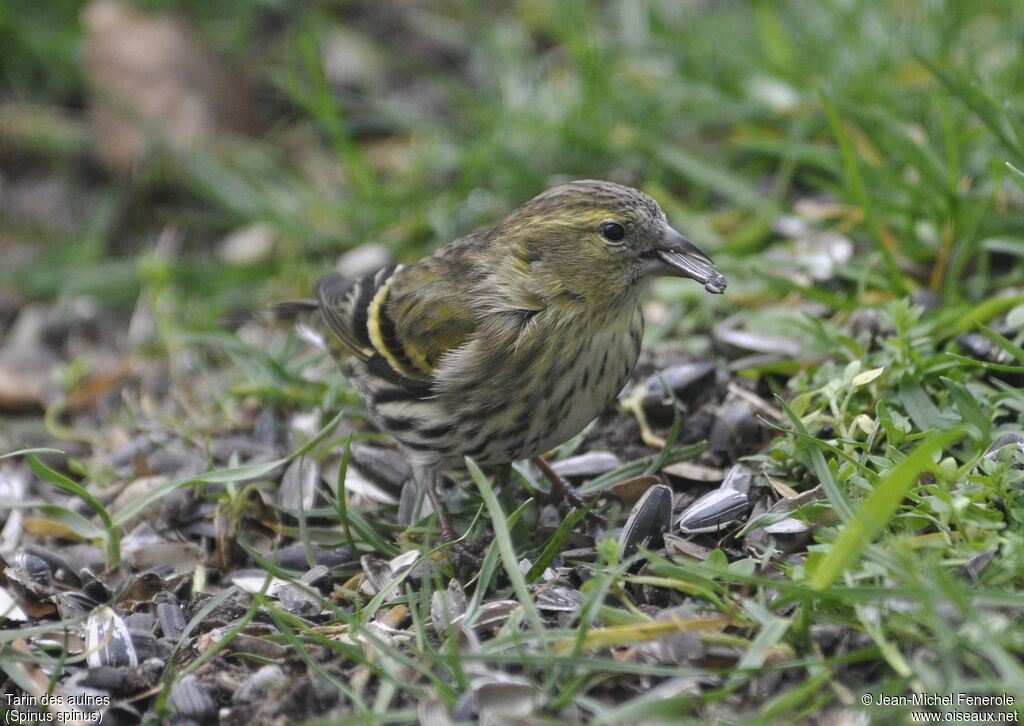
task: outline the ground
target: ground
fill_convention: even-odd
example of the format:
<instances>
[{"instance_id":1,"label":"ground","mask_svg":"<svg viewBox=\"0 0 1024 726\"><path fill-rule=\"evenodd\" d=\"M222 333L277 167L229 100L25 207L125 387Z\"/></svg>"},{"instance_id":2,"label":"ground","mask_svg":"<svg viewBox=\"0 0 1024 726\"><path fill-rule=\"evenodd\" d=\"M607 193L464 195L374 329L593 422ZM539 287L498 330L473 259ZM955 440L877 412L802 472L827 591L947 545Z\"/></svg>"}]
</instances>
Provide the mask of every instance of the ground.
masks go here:
<instances>
[{"instance_id":1,"label":"ground","mask_svg":"<svg viewBox=\"0 0 1024 726\"><path fill-rule=\"evenodd\" d=\"M519 717L527 722L904 722L916 715L1016 721L1024 694L1024 530L1024 264L1024 128L1019 45L1024 19L1015 2L480 3L451 0L305 3L15 0L0 7L0 448L0 706L9 720L41 709L111 723L438 723ZM467 466L446 473L443 497L464 537L455 549L440 542L434 517L409 518L408 462L363 416L358 397L330 359L300 335L246 318L270 301L309 296L314 279L332 268L353 275L417 257L491 222L559 180L606 178L646 190L731 281L725 296L711 296L688 280L659 281L645 296L645 350L626 390L585 432L548 456L594 503L596 518L547 500L548 480L525 462L508 472Z\"/></svg>"}]
</instances>

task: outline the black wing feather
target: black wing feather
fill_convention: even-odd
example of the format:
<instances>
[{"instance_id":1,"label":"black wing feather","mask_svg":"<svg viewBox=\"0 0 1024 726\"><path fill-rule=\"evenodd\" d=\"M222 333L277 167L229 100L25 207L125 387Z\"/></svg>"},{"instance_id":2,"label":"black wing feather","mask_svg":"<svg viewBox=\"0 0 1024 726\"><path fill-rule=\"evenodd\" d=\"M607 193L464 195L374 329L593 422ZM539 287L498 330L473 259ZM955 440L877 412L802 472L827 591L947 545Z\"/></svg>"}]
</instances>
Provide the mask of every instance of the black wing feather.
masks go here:
<instances>
[{"instance_id":1,"label":"black wing feather","mask_svg":"<svg viewBox=\"0 0 1024 726\"><path fill-rule=\"evenodd\" d=\"M337 273L332 273L320 279L315 286L315 292L324 320L331 332L337 335L351 354L364 361L368 360L374 353L366 327L366 309L373 296L373 278L366 278L359 280L351 279ZM361 314L357 313L359 304L363 304ZM357 322L362 319L362 325L357 327Z\"/></svg>"}]
</instances>

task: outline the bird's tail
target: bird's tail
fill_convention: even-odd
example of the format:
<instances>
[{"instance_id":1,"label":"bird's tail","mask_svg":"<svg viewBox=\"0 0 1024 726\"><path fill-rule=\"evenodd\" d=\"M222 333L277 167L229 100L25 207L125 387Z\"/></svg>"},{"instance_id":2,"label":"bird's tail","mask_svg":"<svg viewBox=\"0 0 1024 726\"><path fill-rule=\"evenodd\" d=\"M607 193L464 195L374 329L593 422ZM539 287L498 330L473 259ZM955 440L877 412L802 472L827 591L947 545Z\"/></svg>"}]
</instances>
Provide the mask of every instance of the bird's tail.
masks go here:
<instances>
[{"instance_id":1,"label":"bird's tail","mask_svg":"<svg viewBox=\"0 0 1024 726\"><path fill-rule=\"evenodd\" d=\"M228 315L220 321L220 326L231 330L235 330L245 324L252 323L279 328L289 328L299 325L310 325L319 315L319 304L315 299L276 302L256 311L245 311Z\"/></svg>"},{"instance_id":2,"label":"bird's tail","mask_svg":"<svg viewBox=\"0 0 1024 726\"><path fill-rule=\"evenodd\" d=\"M271 304L260 310L256 311L238 313L221 320L221 326L235 331L243 325L252 323L258 325L293 332L308 343L338 358L338 355L331 345L330 336L325 335L325 328L319 302L313 299L276 302Z\"/></svg>"}]
</instances>

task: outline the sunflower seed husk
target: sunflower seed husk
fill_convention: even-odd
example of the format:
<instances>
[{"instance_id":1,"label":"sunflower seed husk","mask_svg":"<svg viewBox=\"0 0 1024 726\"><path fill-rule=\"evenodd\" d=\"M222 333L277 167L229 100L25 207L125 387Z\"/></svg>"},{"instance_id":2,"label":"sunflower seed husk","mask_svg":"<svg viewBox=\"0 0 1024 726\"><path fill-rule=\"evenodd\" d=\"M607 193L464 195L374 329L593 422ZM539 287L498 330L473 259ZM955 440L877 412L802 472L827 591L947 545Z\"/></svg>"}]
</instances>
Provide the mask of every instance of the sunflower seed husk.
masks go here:
<instances>
[{"instance_id":1,"label":"sunflower seed husk","mask_svg":"<svg viewBox=\"0 0 1024 726\"><path fill-rule=\"evenodd\" d=\"M46 548L30 545L25 545L19 554L23 553L43 560L48 567L53 579L76 588L81 584L78 576L73 568L64 557Z\"/></svg>"},{"instance_id":2,"label":"sunflower seed husk","mask_svg":"<svg viewBox=\"0 0 1024 726\"><path fill-rule=\"evenodd\" d=\"M562 586L551 586L537 593L536 603L539 610L558 612L574 612L579 610L582 604L582 595L578 590Z\"/></svg>"},{"instance_id":3,"label":"sunflower seed husk","mask_svg":"<svg viewBox=\"0 0 1024 726\"><path fill-rule=\"evenodd\" d=\"M187 624L187 619L184 611L179 604L168 600L157 604L157 615L164 638L172 642L176 642L184 631Z\"/></svg>"},{"instance_id":4,"label":"sunflower seed husk","mask_svg":"<svg viewBox=\"0 0 1024 726\"><path fill-rule=\"evenodd\" d=\"M224 647L224 654L237 654L244 657L254 656L269 661L282 661L288 654L288 647L265 638L238 632Z\"/></svg>"},{"instance_id":5,"label":"sunflower seed husk","mask_svg":"<svg viewBox=\"0 0 1024 726\"><path fill-rule=\"evenodd\" d=\"M720 487L722 489L729 489L743 494L747 494L751 487L755 473L748 467L741 464L737 464L728 471Z\"/></svg>"},{"instance_id":6,"label":"sunflower seed husk","mask_svg":"<svg viewBox=\"0 0 1024 726\"><path fill-rule=\"evenodd\" d=\"M685 534L715 532L736 521L749 509L750 505L747 495L731 489L719 488L705 494L684 510L677 521L677 528Z\"/></svg>"},{"instance_id":7,"label":"sunflower seed husk","mask_svg":"<svg viewBox=\"0 0 1024 726\"><path fill-rule=\"evenodd\" d=\"M410 570L414 570L409 576L416 578L422 575L423 566L416 567L417 563L421 560L422 554L417 550L408 550L390 560L388 564L394 576L398 576Z\"/></svg>"},{"instance_id":8,"label":"sunflower seed husk","mask_svg":"<svg viewBox=\"0 0 1024 726\"><path fill-rule=\"evenodd\" d=\"M668 533L664 537L667 551L673 555L681 555L699 562L704 562L710 557L712 550L708 548L684 538L676 534Z\"/></svg>"},{"instance_id":9,"label":"sunflower seed husk","mask_svg":"<svg viewBox=\"0 0 1024 726\"><path fill-rule=\"evenodd\" d=\"M389 563L385 560L368 555L363 555L359 560L365 576L362 588L371 594L375 595L390 587L386 596L388 600L401 597L400 588L391 585L395 577Z\"/></svg>"},{"instance_id":10,"label":"sunflower seed husk","mask_svg":"<svg viewBox=\"0 0 1024 726\"><path fill-rule=\"evenodd\" d=\"M56 593L53 600L56 605L58 613L62 619L69 619L81 617L92 610L97 604L85 594L77 592L70 591Z\"/></svg>"},{"instance_id":11,"label":"sunflower seed husk","mask_svg":"<svg viewBox=\"0 0 1024 726\"><path fill-rule=\"evenodd\" d=\"M613 453L605 451L593 451L570 457L560 461L552 462L551 467L555 472L566 478L599 476L620 467L622 463L618 456Z\"/></svg>"},{"instance_id":12,"label":"sunflower seed husk","mask_svg":"<svg viewBox=\"0 0 1024 726\"><path fill-rule=\"evenodd\" d=\"M429 724L432 726L450 726L454 723L449 712L447 707L442 700L436 697L430 696L429 697L420 699L417 708L417 713L420 724Z\"/></svg>"},{"instance_id":13,"label":"sunflower seed husk","mask_svg":"<svg viewBox=\"0 0 1024 726\"><path fill-rule=\"evenodd\" d=\"M320 478L320 465L318 461L308 457L301 457L290 464L284 472L278 492L278 500L282 508L294 512L311 510L314 506L317 498L317 488Z\"/></svg>"},{"instance_id":14,"label":"sunflower seed husk","mask_svg":"<svg viewBox=\"0 0 1024 726\"><path fill-rule=\"evenodd\" d=\"M328 568L319 564L305 573L300 579L299 584L290 583L279 590L277 595L283 606L290 612L306 616L319 615L322 611L322 606L317 596L330 581Z\"/></svg>"},{"instance_id":15,"label":"sunflower seed husk","mask_svg":"<svg viewBox=\"0 0 1024 726\"><path fill-rule=\"evenodd\" d=\"M1013 358L1006 350L996 345L981 333L966 333L957 337L956 342L962 353L969 357L985 362L1000 364L1012 364Z\"/></svg>"},{"instance_id":16,"label":"sunflower seed husk","mask_svg":"<svg viewBox=\"0 0 1024 726\"><path fill-rule=\"evenodd\" d=\"M316 565L305 573L300 579L301 583L322 593L328 592L331 586L331 578L329 568L323 565Z\"/></svg>"},{"instance_id":17,"label":"sunflower seed husk","mask_svg":"<svg viewBox=\"0 0 1024 726\"><path fill-rule=\"evenodd\" d=\"M393 449L375 445L362 441L354 441L351 447L351 463L358 467L366 476L376 481L394 495L398 494L405 481L411 478L411 470L407 461L400 453Z\"/></svg>"},{"instance_id":18,"label":"sunflower seed husk","mask_svg":"<svg viewBox=\"0 0 1024 726\"><path fill-rule=\"evenodd\" d=\"M14 598L6 589L0 587L0 620L8 620L18 622L22 622L28 620L28 616L18 607Z\"/></svg>"},{"instance_id":19,"label":"sunflower seed husk","mask_svg":"<svg viewBox=\"0 0 1024 726\"><path fill-rule=\"evenodd\" d=\"M460 583L454 580L449 583L447 590L436 590L432 593L430 610L432 625L437 633L441 634L456 622L460 621L465 614L467 606L466 596Z\"/></svg>"},{"instance_id":20,"label":"sunflower seed husk","mask_svg":"<svg viewBox=\"0 0 1024 726\"><path fill-rule=\"evenodd\" d=\"M999 436L991 443L982 456L987 459L996 459L1004 448L1016 448L1019 452L1024 453L1024 437L1017 433L1007 433Z\"/></svg>"},{"instance_id":21,"label":"sunflower seed husk","mask_svg":"<svg viewBox=\"0 0 1024 726\"><path fill-rule=\"evenodd\" d=\"M191 719L200 723L212 723L216 717L216 706L206 689L199 682L197 677L193 674L189 674L173 685L171 689L167 704L171 711L176 715Z\"/></svg>"},{"instance_id":22,"label":"sunflower seed husk","mask_svg":"<svg viewBox=\"0 0 1024 726\"><path fill-rule=\"evenodd\" d=\"M148 570L162 564L170 564L176 572L192 572L203 561L204 553L201 547L192 542L161 542L132 548L126 552L126 558L132 566L138 570Z\"/></svg>"},{"instance_id":23,"label":"sunflower seed husk","mask_svg":"<svg viewBox=\"0 0 1024 726\"><path fill-rule=\"evenodd\" d=\"M130 631L139 631L151 633L156 620L152 613L142 611L138 611L129 614L125 619L126 624Z\"/></svg>"},{"instance_id":24,"label":"sunflower seed husk","mask_svg":"<svg viewBox=\"0 0 1024 726\"><path fill-rule=\"evenodd\" d=\"M269 584L267 584L267 573L259 570L245 569L230 573L223 581L232 584L244 591L250 593L265 592L271 596L287 584L287 580L274 577L270 578Z\"/></svg>"},{"instance_id":25,"label":"sunflower seed husk","mask_svg":"<svg viewBox=\"0 0 1024 726\"><path fill-rule=\"evenodd\" d=\"M764 531L769 534L799 534L807 531L811 528L807 523L791 517L786 518L765 526Z\"/></svg>"},{"instance_id":26,"label":"sunflower seed husk","mask_svg":"<svg viewBox=\"0 0 1024 726\"><path fill-rule=\"evenodd\" d=\"M625 505L633 504L641 499L652 486L660 483L662 479L653 475L639 475L641 476L631 477L612 486L607 490L608 494L615 496Z\"/></svg>"},{"instance_id":27,"label":"sunflower seed husk","mask_svg":"<svg viewBox=\"0 0 1024 726\"><path fill-rule=\"evenodd\" d=\"M472 683L473 700L476 711L480 716L482 721L492 719L497 716L527 716L534 710L537 691L533 684L526 678L496 673L476 680Z\"/></svg>"},{"instance_id":28,"label":"sunflower seed husk","mask_svg":"<svg viewBox=\"0 0 1024 726\"><path fill-rule=\"evenodd\" d=\"M144 661L151 658L161 658L161 647L155 635L148 631L144 630L129 629L129 633L132 640L132 644L138 661Z\"/></svg>"},{"instance_id":29,"label":"sunflower seed husk","mask_svg":"<svg viewBox=\"0 0 1024 726\"><path fill-rule=\"evenodd\" d=\"M760 443L765 430L748 404L741 401L736 401L723 407L718 413L708 435L708 451L733 457L754 450Z\"/></svg>"},{"instance_id":30,"label":"sunflower seed husk","mask_svg":"<svg viewBox=\"0 0 1024 726\"><path fill-rule=\"evenodd\" d=\"M646 391L641 403L646 412L657 422L670 422L674 414L672 397L668 395L668 390L672 391L676 398L688 411L692 411L710 398L713 392L716 375L716 367L710 363L688 363L670 367L648 378L646 382Z\"/></svg>"},{"instance_id":31,"label":"sunflower seed husk","mask_svg":"<svg viewBox=\"0 0 1024 726\"><path fill-rule=\"evenodd\" d=\"M77 679L75 685L117 693L126 691L130 672L129 668L107 666L91 667L83 672Z\"/></svg>"},{"instance_id":32,"label":"sunflower seed husk","mask_svg":"<svg viewBox=\"0 0 1024 726\"><path fill-rule=\"evenodd\" d=\"M687 481L704 483L717 482L723 481L726 473L723 469L701 465L688 461L683 461L668 465L662 468L662 473Z\"/></svg>"},{"instance_id":33,"label":"sunflower seed husk","mask_svg":"<svg viewBox=\"0 0 1024 726\"><path fill-rule=\"evenodd\" d=\"M730 327L736 323L735 319L729 319L715 326L712 332L712 337L716 347L731 357L738 357L749 353L774 355L783 358L792 358L797 356L803 351L800 341L782 336L768 334Z\"/></svg>"},{"instance_id":34,"label":"sunflower seed husk","mask_svg":"<svg viewBox=\"0 0 1024 726\"><path fill-rule=\"evenodd\" d=\"M514 600L492 600L481 605L477 611L472 623L472 627L477 629L490 627L504 623L515 611L521 607L518 601Z\"/></svg>"},{"instance_id":35,"label":"sunflower seed husk","mask_svg":"<svg viewBox=\"0 0 1024 726\"><path fill-rule=\"evenodd\" d=\"M639 645L637 649L661 663L680 665L703 656L705 649L703 642L696 634L688 632L678 632L665 635L652 642ZM680 621L693 618L694 614L686 609L677 607L663 610L654 617L656 621Z\"/></svg>"},{"instance_id":36,"label":"sunflower seed husk","mask_svg":"<svg viewBox=\"0 0 1024 726\"><path fill-rule=\"evenodd\" d=\"M332 570L346 568L350 568L354 570L358 567L358 561L349 547L329 548L314 544L310 547L315 565L322 565ZM297 542L276 551L278 565L285 569L303 571L309 567L307 549L302 542Z\"/></svg>"},{"instance_id":37,"label":"sunflower seed husk","mask_svg":"<svg viewBox=\"0 0 1024 726\"><path fill-rule=\"evenodd\" d=\"M272 690L282 685L286 681L286 677L281 667L275 664L270 664L262 667L248 677L245 681L235 692L232 697L232 702L236 704L253 703L264 700Z\"/></svg>"},{"instance_id":38,"label":"sunflower seed husk","mask_svg":"<svg viewBox=\"0 0 1024 726\"><path fill-rule=\"evenodd\" d=\"M21 584L38 586L48 589L53 586L53 573L48 563L42 558L23 549L17 552L14 557L14 563L28 579Z\"/></svg>"},{"instance_id":39,"label":"sunflower seed husk","mask_svg":"<svg viewBox=\"0 0 1024 726\"><path fill-rule=\"evenodd\" d=\"M994 547L981 552L973 556L959 568L958 575L963 578L970 580L973 584L978 584L981 576L990 563L998 553L998 548Z\"/></svg>"},{"instance_id":40,"label":"sunflower seed husk","mask_svg":"<svg viewBox=\"0 0 1024 726\"><path fill-rule=\"evenodd\" d=\"M86 624L86 639L87 662L92 667L105 666L136 666L139 662L131 635L122 618L110 607L103 606L96 609L88 618Z\"/></svg>"},{"instance_id":41,"label":"sunflower seed husk","mask_svg":"<svg viewBox=\"0 0 1024 726\"><path fill-rule=\"evenodd\" d=\"M87 568L82 568L79 573L78 577L81 583L81 591L97 603L106 603L111 599L112 594L107 586L96 577L92 571Z\"/></svg>"},{"instance_id":42,"label":"sunflower seed husk","mask_svg":"<svg viewBox=\"0 0 1024 726\"><path fill-rule=\"evenodd\" d=\"M618 540L620 555L625 558L635 553L638 546L647 547L651 545L660 546L661 537L671 526L673 502L671 488L663 484L656 484L648 489L634 506L623 528Z\"/></svg>"}]
</instances>

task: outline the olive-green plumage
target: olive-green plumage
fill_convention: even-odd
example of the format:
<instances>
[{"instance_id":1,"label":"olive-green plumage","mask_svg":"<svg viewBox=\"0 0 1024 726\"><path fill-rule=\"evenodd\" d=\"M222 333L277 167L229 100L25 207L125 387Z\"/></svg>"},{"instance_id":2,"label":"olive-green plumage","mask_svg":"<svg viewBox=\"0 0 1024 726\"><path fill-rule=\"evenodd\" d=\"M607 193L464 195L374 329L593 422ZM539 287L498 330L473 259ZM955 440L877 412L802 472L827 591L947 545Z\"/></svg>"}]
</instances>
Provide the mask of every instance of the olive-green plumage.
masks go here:
<instances>
[{"instance_id":1,"label":"olive-green plumage","mask_svg":"<svg viewBox=\"0 0 1024 726\"><path fill-rule=\"evenodd\" d=\"M723 292L725 281L696 247L668 226L660 207L642 192L608 182L585 180L559 185L532 199L496 225L454 241L414 264L387 268L359 281L331 274L317 284L317 300L327 326L330 347L362 395L373 420L407 449L418 478L429 486L439 465L470 455L481 463L502 463L538 455L574 436L611 402L624 385L638 358L643 327L639 296L642 280L650 274L672 274L696 278L711 292Z\"/></svg>"}]
</instances>

